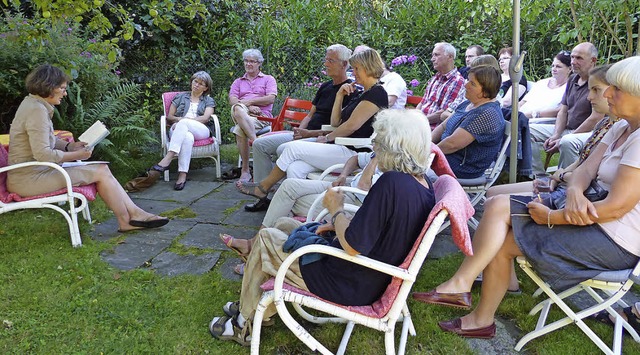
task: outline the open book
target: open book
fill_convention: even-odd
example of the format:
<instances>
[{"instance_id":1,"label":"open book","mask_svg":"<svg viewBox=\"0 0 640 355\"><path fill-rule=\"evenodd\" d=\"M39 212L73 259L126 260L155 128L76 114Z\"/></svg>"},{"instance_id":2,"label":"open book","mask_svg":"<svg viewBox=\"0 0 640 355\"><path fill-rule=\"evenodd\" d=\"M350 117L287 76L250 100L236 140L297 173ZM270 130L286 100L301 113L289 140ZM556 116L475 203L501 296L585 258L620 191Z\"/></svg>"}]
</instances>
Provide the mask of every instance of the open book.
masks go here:
<instances>
[{"instance_id":1,"label":"open book","mask_svg":"<svg viewBox=\"0 0 640 355\"><path fill-rule=\"evenodd\" d=\"M85 142L87 143L87 148L91 149L95 147L99 143L107 136L108 136L110 132L102 122L98 120L81 135L79 136L78 141Z\"/></svg>"}]
</instances>

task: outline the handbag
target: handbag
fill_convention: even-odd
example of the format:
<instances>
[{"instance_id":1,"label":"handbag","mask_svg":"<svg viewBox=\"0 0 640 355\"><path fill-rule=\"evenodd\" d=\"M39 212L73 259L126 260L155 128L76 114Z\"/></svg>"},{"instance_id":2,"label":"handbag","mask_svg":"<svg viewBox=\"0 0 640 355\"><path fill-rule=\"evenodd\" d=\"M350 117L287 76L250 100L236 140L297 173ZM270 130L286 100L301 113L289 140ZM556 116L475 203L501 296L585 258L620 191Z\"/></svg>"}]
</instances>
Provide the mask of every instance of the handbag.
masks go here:
<instances>
[{"instance_id":1,"label":"handbag","mask_svg":"<svg viewBox=\"0 0 640 355\"><path fill-rule=\"evenodd\" d=\"M589 201L594 202L602 200L606 198L609 192L601 186L596 179L593 179L590 184L584 192L584 195ZM565 207L567 198L566 192L551 198L551 207L554 209L561 209Z\"/></svg>"},{"instance_id":2,"label":"handbag","mask_svg":"<svg viewBox=\"0 0 640 355\"><path fill-rule=\"evenodd\" d=\"M160 177L160 172L155 170L151 169L146 172L143 176L137 177L129 181L125 184L124 189L128 192L139 192L144 190L150 187L155 184Z\"/></svg>"}]
</instances>

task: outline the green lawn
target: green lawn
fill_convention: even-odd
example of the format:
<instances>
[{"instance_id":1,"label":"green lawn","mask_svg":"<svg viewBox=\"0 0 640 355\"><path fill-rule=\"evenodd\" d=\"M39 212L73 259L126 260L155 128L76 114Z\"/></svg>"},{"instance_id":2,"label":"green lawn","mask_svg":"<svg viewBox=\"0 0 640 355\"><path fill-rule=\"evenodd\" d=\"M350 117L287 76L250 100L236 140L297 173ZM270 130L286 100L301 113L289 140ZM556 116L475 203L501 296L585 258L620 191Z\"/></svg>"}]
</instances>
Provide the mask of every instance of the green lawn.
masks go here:
<instances>
[{"instance_id":1,"label":"green lawn","mask_svg":"<svg viewBox=\"0 0 640 355\"><path fill-rule=\"evenodd\" d=\"M0 303L0 353L12 354L33 353L97 353L226 354L246 354L249 350L235 344L212 339L206 328L212 316L222 314L221 308L227 301L239 299L240 282L224 280L216 269L228 258L234 257L233 252L225 252L213 271L201 276L163 277L148 269L121 271L113 268L101 260L100 254L111 250L120 240L103 243L91 240L87 235L91 226L82 220L83 247L72 249L66 224L59 214L46 210L33 210L0 214ZM442 333L437 326L437 321L464 315L463 311L427 305L409 300L418 336L409 338L407 353L412 354L436 353L441 354L459 353L470 354L474 351L465 340L449 334ZM571 326L528 344L528 352L545 354L598 353L597 349L577 327ZM534 285L523 278L523 296L507 296L499 311L500 318L514 321L518 328L529 331L535 327L536 318L526 315L535 302L532 296ZM262 352L266 354L290 354L311 353L306 347L286 330L279 320L274 327L263 329ZM442 259L426 261L414 289L422 291L429 290L452 275L463 258L459 254ZM357 354L364 352L379 354L384 352L384 342L381 334L357 326L347 352ZM319 327L311 325L312 332L330 349L337 349L343 325L332 325ZM91 204L93 217L99 222L112 216L99 199ZM625 338L624 353L640 352L640 346ZM593 327L609 341L612 331L607 326L597 324ZM174 251L187 250L178 243L170 248ZM181 210L170 215L187 213ZM554 312L551 317L558 317L560 313Z\"/></svg>"}]
</instances>

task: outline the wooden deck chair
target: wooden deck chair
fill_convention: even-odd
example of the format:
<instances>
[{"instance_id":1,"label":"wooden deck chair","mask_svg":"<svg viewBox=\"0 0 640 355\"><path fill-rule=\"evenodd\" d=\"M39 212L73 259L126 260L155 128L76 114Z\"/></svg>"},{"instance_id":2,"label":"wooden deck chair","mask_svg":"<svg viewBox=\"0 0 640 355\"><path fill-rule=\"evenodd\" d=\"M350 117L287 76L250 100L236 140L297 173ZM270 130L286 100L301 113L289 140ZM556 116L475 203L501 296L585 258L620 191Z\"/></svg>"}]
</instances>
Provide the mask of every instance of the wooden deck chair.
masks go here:
<instances>
[{"instance_id":1,"label":"wooden deck chair","mask_svg":"<svg viewBox=\"0 0 640 355\"><path fill-rule=\"evenodd\" d=\"M410 109L411 108L416 108L418 104L420 104L422 97L420 96L408 96L407 99L406 104L406 108Z\"/></svg>"},{"instance_id":2,"label":"wooden deck chair","mask_svg":"<svg viewBox=\"0 0 640 355\"><path fill-rule=\"evenodd\" d=\"M47 162L28 162L12 165L8 165L8 154L3 145L0 144L0 214L16 210L27 209L48 208L56 211L63 215L68 223L72 246L76 247L81 246L82 242L78 224L77 213L82 212L84 218L91 223L91 219L88 202L94 200L97 192L95 184L74 187L67 172L58 164ZM6 185L7 173L9 171L29 166L46 166L57 170L64 178L66 182L66 187L62 189L48 193L40 195L28 197L23 197L17 194L8 192ZM67 204L68 211L62 208L58 204ZM80 202L76 207L76 201Z\"/></svg>"},{"instance_id":3,"label":"wooden deck chair","mask_svg":"<svg viewBox=\"0 0 640 355\"><path fill-rule=\"evenodd\" d=\"M198 158L209 158L214 161L216 168L216 176L219 180L221 176L221 167L219 147L221 143L221 137L220 126L217 115L213 114L210 119L214 126L214 136L201 140L194 141L191 159ZM167 128L167 116L173 99L179 92L166 92L162 94L164 114L160 118L160 128L162 152L163 157L167 154L169 145L169 138ZM164 180L169 182L169 171L167 168L164 173Z\"/></svg>"},{"instance_id":4,"label":"wooden deck chair","mask_svg":"<svg viewBox=\"0 0 640 355\"><path fill-rule=\"evenodd\" d=\"M622 344L623 328L629 333L636 342L640 342L640 335L611 307L616 303L624 308L629 305L621 298L627 293L634 283L639 283L640 267L640 261L633 269L603 272L592 279L583 282L569 289L559 293L555 293L536 273L531 264L523 257L517 257L517 261L519 265L549 298L535 306L528 314L533 315L540 311L540 315L535 330L527 334L517 343L515 350L520 351L529 341L570 324L575 324L606 354L622 354ZM611 348L593 332L582 319L584 319L606 309L615 319L613 345ZM581 310L575 311L565 303L564 299L581 291L585 292L595 300L596 304ZM550 309L555 303L567 316L550 324L546 324L547 317ZM601 290L605 297L599 294L594 290Z\"/></svg>"},{"instance_id":5,"label":"wooden deck chair","mask_svg":"<svg viewBox=\"0 0 640 355\"><path fill-rule=\"evenodd\" d=\"M286 97L280 112L277 116L272 118L266 117L258 117L259 120L272 123L271 125L255 133L258 136L267 136L273 134L277 134L282 131L291 129L288 128L298 127L303 119L307 116L313 105L311 101ZM238 167L241 167L241 158L239 155L238 160ZM252 153L250 150L250 161L252 161ZM249 143L251 149L253 143L251 140Z\"/></svg>"},{"instance_id":6,"label":"wooden deck chair","mask_svg":"<svg viewBox=\"0 0 640 355\"><path fill-rule=\"evenodd\" d=\"M396 267L359 255L350 257L344 250L322 245L310 245L297 250L286 258L278 271L276 276L262 285L264 292L253 320L251 347L251 354L259 354L261 328L264 311L271 303L275 303L278 314L288 328L313 351L317 351L323 354L332 354L329 350L314 338L292 317L287 309L285 302L291 302L295 310L307 321L319 324L330 323L347 323L337 354L343 354L355 324L360 324L384 333L386 354L395 354L395 324L401 322L402 326L397 353L404 354L408 334L416 335L406 300L441 225L449 213L444 207L451 196L463 193L453 178L445 177L435 183L435 189L437 204L430 214L419 237L402 264ZM309 292L301 290L284 283L284 277L290 265L302 255L308 253L322 253L350 261L393 276L391 283L379 300L368 306L344 306L327 301L316 296ZM328 313L329 317L313 316L304 310L302 306Z\"/></svg>"},{"instance_id":7,"label":"wooden deck chair","mask_svg":"<svg viewBox=\"0 0 640 355\"><path fill-rule=\"evenodd\" d=\"M498 178L507 160L507 150L511 141L511 124L509 121L505 121L505 137L502 146L494 163L490 168L486 170L484 175L480 177L472 179L457 179L469 196L471 205L475 207L479 203L484 203L486 192L495 182ZM479 223L473 216L468 222L469 226L474 230L476 229Z\"/></svg>"}]
</instances>

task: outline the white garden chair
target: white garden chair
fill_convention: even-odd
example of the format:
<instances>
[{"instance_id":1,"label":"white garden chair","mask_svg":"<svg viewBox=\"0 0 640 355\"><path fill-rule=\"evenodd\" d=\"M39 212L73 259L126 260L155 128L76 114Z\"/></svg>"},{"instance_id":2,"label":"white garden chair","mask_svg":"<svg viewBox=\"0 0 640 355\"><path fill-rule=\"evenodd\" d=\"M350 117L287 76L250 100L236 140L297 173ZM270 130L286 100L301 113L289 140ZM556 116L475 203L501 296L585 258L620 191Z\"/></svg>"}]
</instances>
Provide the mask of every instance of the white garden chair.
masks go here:
<instances>
[{"instance_id":1,"label":"white garden chair","mask_svg":"<svg viewBox=\"0 0 640 355\"><path fill-rule=\"evenodd\" d=\"M67 172L58 164L47 162L28 162L11 165L8 165L8 154L4 147L0 144L0 214L16 210L25 209L31 209L48 208L56 211L63 215L68 223L72 246L76 247L81 246L82 242L78 224L77 213L82 212L84 219L91 223L91 218L88 204L88 200L93 201L96 195L96 188L95 184L74 187ZM23 197L17 194L8 192L6 185L7 171L23 168L29 166L46 166L56 170L63 176L66 182L66 187L56 191L40 195L28 197ZM59 205L67 205L68 210L63 209ZM81 202L76 207L76 201Z\"/></svg>"},{"instance_id":2,"label":"white garden chair","mask_svg":"<svg viewBox=\"0 0 640 355\"><path fill-rule=\"evenodd\" d=\"M505 120L505 137L502 145L495 162L490 168L485 171L485 174L477 178L471 179L457 179L469 196L471 204L474 208L479 203L483 203L486 199L486 191L495 183L503 169L504 165L507 160L507 150L509 147L511 140L511 122ZM473 217L471 217L468 222L469 226L474 230L477 229L479 222Z\"/></svg>"},{"instance_id":3,"label":"white garden chair","mask_svg":"<svg viewBox=\"0 0 640 355\"><path fill-rule=\"evenodd\" d=\"M347 323L337 354L344 354L353 328L357 324L381 331L385 334L385 342L386 354L395 354L395 327L397 322L403 322L397 352L402 355L405 350L408 334L416 335L406 300L440 227L449 213L444 207L448 199L464 194L453 178L447 176L435 183L437 202L414 246L402 264L398 266L388 265L361 255L351 256L340 249L322 245L311 245L299 249L287 257L279 269L275 278L266 282L262 287L265 291L254 316L252 332L251 354L259 354L262 319L266 308L274 302L278 314L288 328L313 351L317 351L323 354L332 354L329 350L309 334L290 314L284 302L291 302L295 310L307 321L319 324L330 323ZM284 283L284 278L288 268L301 256L308 253L322 253L353 262L393 276L392 280L381 298L369 306L343 306L322 299L307 291L301 290ZM302 308L304 306L327 313L328 317L311 315ZM470 240L467 230L466 241Z\"/></svg>"},{"instance_id":4,"label":"white garden chair","mask_svg":"<svg viewBox=\"0 0 640 355\"><path fill-rule=\"evenodd\" d=\"M519 265L526 273L549 298L539 303L528 313L532 315L541 312L535 329L524 336L516 345L515 350L520 351L529 341L570 324L575 324L606 354L622 354L622 345L623 327L629 333L636 342L640 342L640 335L611 307L616 303L622 307L630 306L621 298L629 291L634 282L639 283L640 267L640 262L632 269L616 271L603 272L592 279L583 282L569 289L559 293L554 292L536 273L531 264L523 257L518 257L517 261ZM593 332L583 320L606 309L615 319L613 346L609 346ZM575 311L564 302L565 298L583 291L595 300L596 304L581 310ZM548 313L555 303L567 316L546 325ZM600 290L606 296L602 296L594 290Z\"/></svg>"},{"instance_id":5,"label":"white garden chair","mask_svg":"<svg viewBox=\"0 0 640 355\"><path fill-rule=\"evenodd\" d=\"M194 141L191 159L192 158L209 158L214 161L216 168L216 176L219 180L221 176L221 167L219 147L222 141L221 139L220 126L217 115L213 114L209 120L213 121L215 131L214 136L201 140ZM164 114L160 118L160 129L162 152L162 156L167 155L169 144L169 138L167 128L167 123L166 116L167 116L173 99L179 92L166 92L162 94ZM164 170L164 180L169 182L169 169Z\"/></svg>"}]
</instances>

